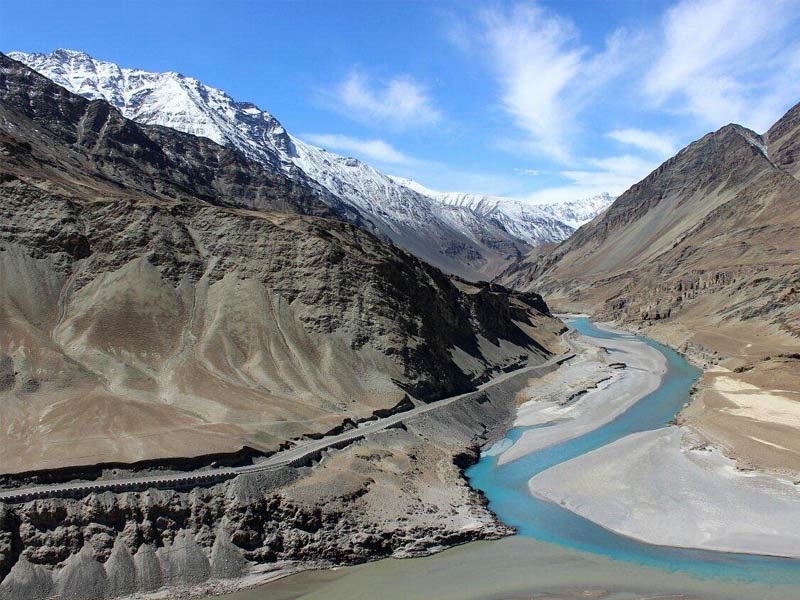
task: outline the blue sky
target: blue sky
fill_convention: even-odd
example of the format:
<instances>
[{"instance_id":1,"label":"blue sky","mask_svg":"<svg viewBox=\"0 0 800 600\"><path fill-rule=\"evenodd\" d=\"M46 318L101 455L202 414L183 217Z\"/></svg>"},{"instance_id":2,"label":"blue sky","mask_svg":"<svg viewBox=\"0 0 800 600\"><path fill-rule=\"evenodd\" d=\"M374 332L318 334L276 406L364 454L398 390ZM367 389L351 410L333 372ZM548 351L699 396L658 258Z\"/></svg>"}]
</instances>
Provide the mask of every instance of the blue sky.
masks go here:
<instances>
[{"instance_id":1,"label":"blue sky","mask_svg":"<svg viewBox=\"0 0 800 600\"><path fill-rule=\"evenodd\" d=\"M295 135L333 151L361 158L388 173L412 177L431 188L523 197L535 202L580 197L601 191L621 193L685 144L731 121L762 131L800 99L800 1L732 0L483 3L475 2L291 2L205 1L51 2L0 0L0 49L48 52L59 47L82 50L98 58L153 71L173 70L190 75L270 111Z\"/></svg>"}]
</instances>

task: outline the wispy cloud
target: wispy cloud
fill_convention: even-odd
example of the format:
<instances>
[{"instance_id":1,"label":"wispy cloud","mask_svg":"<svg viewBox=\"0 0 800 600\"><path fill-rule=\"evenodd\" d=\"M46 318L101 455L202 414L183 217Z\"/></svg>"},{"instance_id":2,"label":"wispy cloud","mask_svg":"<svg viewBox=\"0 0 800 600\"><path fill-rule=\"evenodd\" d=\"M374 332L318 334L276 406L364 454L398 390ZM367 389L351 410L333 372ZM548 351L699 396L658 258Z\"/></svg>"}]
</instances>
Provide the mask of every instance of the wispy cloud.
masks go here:
<instances>
[{"instance_id":1,"label":"wispy cloud","mask_svg":"<svg viewBox=\"0 0 800 600\"><path fill-rule=\"evenodd\" d=\"M566 163L570 158L569 138L575 131L575 117L602 86L622 72L628 59L625 50L625 35L617 31L608 39L605 50L593 54L580 40L579 32L571 21L535 5L518 6L510 11L498 10L484 12L481 19L482 32L478 37L485 46L500 88L502 106L516 124L528 137L516 145Z\"/></svg>"},{"instance_id":2,"label":"wispy cloud","mask_svg":"<svg viewBox=\"0 0 800 600\"><path fill-rule=\"evenodd\" d=\"M371 160L379 162L402 165L416 163L416 160L393 147L391 144L379 139L363 139L337 134L308 134L302 136L313 144L332 150L345 153L352 153L365 160Z\"/></svg>"},{"instance_id":3,"label":"wispy cloud","mask_svg":"<svg viewBox=\"0 0 800 600\"><path fill-rule=\"evenodd\" d=\"M379 84L375 84L361 72L354 70L337 86L329 94L333 101L330 105L347 117L372 125L387 126L399 129L408 129L427 126L439 122L442 117L441 112L436 108L426 86L407 75L399 75Z\"/></svg>"},{"instance_id":4,"label":"wispy cloud","mask_svg":"<svg viewBox=\"0 0 800 600\"><path fill-rule=\"evenodd\" d=\"M537 169L529 168L514 168L514 172L521 175L525 175L535 177L541 175L542 171Z\"/></svg>"},{"instance_id":5,"label":"wispy cloud","mask_svg":"<svg viewBox=\"0 0 800 600\"><path fill-rule=\"evenodd\" d=\"M468 190L473 193L484 194L494 193L501 195L519 192L519 180L507 174L458 169L441 162L417 158L402 152L384 140L378 139L364 139L338 134L322 134L306 133L300 137L310 143L341 154L351 155L368 162L381 166L384 171L400 177L409 178L437 190Z\"/></svg>"},{"instance_id":6,"label":"wispy cloud","mask_svg":"<svg viewBox=\"0 0 800 600\"><path fill-rule=\"evenodd\" d=\"M505 109L513 118L518 126L533 136L536 143L541 144L544 151L563 159L568 155L563 138L566 121L570 118L570 110L560 98L568 85L578 74L584 50L575 46L577 32L570 22L555 15L551 15L536 7L519 7L510 14L492 12L485 15L486 39L495 62L496 73L502 87L502 102Z\"/></svg>"},{"instance_id":7,"label":"wispy cloud","mask_svg":"<svg viewBox=\"0 0 800 600\"><path fill-rule=\"evenodd\" d=\"M613 195L620 195L634 183L640 180L657 167L659 161L646 159L633 155L622 155L581 161L579 169L561 171L561 175L566 180L564 185L547 188L526 196L525 200L535 204L542 204L565 201L588 197L602 193L609 193Z\"/></svg>"},{"instance_id":8,"label":"wispy cloud","mask_svg":"<svg viewBox=\"0 0 800 600\"><path fill-rule=\"evenodd\" d=\"M764 131L800 94L800 38L796 35L800 24L800 3L791 0L766 2L762 0L684 0L667 10L663 18L660 45L663 49L654 61L645 78L645 90L656 107L691 114L710 124L719 125L728 122L737 122Z\"/></svg>"},{"instance_id":9,"label":"wispy cloud","mask_svg":"<svg viewBox=\"0 0 800 600\"><path fill-rule=\"evenodd\" d=\"M606 134L607 137L626 145L630 145L665 158L670 156L675 153L677 149L674 142L667 136L656 132L632 128L612 131Z\"/></svg>"},{"instance_id":10,"label":"wispy cloud","mask_svg":"<svg viewBox=\"0 0 800 600\"><path fill-rule=\"evenodd\" d=\"M620 194L633 183L643 178L658 165L657 161L649 160L633 155L626 154L617 156L586 160L584 169L562 171L562 175L580 186L594 188L600 191L606 191L613 194Z\"/></svg>"}]
</instances>

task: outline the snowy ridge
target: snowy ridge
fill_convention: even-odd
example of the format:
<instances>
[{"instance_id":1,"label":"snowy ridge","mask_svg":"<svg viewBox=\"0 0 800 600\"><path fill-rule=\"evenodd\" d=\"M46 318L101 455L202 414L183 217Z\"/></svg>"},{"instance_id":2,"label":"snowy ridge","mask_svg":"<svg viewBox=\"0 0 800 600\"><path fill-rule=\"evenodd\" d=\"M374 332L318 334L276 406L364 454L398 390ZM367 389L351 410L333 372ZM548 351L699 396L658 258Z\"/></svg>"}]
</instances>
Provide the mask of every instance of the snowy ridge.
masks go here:
<instances>
[{"instance_id":1,"label":"snowy ridge","mask_svg":"<svg viewBox=\"0 0 800 600\"><path fill-rule=\"evenodd\" d=\"M428 190L412 181L393 178L356 159L344 157L306 143L289 134L274 116L251 103L236 101L223 91L175 72L154 73L137 69L122 68L113 63L97 60L84 53L70 50L57 50L49 54L12 52L10 57L24 63L72 92L91 99L105 99L125 116L142 123L169 127L234 147L250 158L288 176L322 188L360 215L360 224L444 270L472 279L489 279L534 246L566 239L585 216L587 209L581 204L554 212L508 200L464 194L442 194Z\"/></svg>"},{"instance_id":2,"label":"snowy ridge","mask_svg":"<svg viewBox=\"0 0 800 600\"><path fill-rule=\"evenodd\" d=\"M551 241L561 241L579 227L595 218L613 203L614 197L606 193L564 202L544 204L532 204L523 200L497 196L473 194L462 192L440 192L431 190L415 181L405 178L392 176L395 181L443 204L469 210L483 217L512 219L516 221L532 223L538 220L542 222L549 220L568 226L569 233L561 237L555 235ZM554 225L557 229L561 225Z\"/></svg>"},{"instance_id":3,"label":"snowy ridge","mask_svg":"<svg viewBox=\"0 0 800 600\"><path fill-rule=\"evenodd\" d=\"M585 198L539 206L555 218L577 229L579 227L591 221L595 218L603 213L614 201L616 197L606 193L602 193Z\"/></svg>"},{"instance_id":4,"label":"snowy ridge","mask_svg":"<svg viewBox=\"0 0 800 600\"><path fill-rule=\"evenodd\" d=\"M765 158L769 159L769 154L767 146L762 137L747 129L742 127L740 130L741 135L748 141L748 143L761 152L761 153Z\"/></svg>"}]
</instances>

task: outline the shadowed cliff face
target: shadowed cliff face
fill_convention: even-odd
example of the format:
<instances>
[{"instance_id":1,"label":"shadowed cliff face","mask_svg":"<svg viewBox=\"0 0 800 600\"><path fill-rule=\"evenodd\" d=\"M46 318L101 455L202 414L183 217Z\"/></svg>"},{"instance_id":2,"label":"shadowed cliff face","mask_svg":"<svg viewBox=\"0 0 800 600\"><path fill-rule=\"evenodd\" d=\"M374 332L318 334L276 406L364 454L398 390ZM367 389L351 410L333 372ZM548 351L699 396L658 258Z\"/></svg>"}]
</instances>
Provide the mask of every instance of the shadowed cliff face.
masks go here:
<instances>
[{"instance_id":1,"label":"shadowed cliff face","mask_svg":"<svg viewBox=\"0 0 800 600\"><path fill-rule=\"evenodd\" d=\"M601 317L649 323L666 318L678 322L700 319L705 324L759 319L772 323L789 335L800 335L800 314L797 294L800 282L800 191L795 155L800 139L796 106L763 137L738 125L728 125L687 147L621 196L604 215L583 227L571 238L548 252L530 256L500 279L520 289L536 286L561 304L592 309Z\"/></svg>"},{"instance_id":2,"label":"shadowed cliff face","mask_svg":"<svg viewBox=\"0 0 800 600\"><path fill-rule=\"evenodd\" d=\"M407 253L344 221L325 218L332 211L315 190L270 173L241 155L202 138L127 121L105 103L76 97L16 62L0 56L0 338L0 436L6 472L79 464L225 452L247 445L270 451L287 439L329 430L349 416L368 416L373 410L393 407L407 393L424 400L459 392L526 357L545 357L560 326L537 295L455 281Z\"/></svg>"}]
</instances>

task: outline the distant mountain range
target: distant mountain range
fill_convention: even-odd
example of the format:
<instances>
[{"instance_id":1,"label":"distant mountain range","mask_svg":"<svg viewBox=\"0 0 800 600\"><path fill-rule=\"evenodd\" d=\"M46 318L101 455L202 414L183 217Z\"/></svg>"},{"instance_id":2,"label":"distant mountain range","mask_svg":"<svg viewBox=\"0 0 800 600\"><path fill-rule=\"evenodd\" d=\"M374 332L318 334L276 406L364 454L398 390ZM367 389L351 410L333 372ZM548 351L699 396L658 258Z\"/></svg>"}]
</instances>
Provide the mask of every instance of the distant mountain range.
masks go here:
<instances>
[{"instance_id":1,"label":"distant mountain range","mask_svg":"<svg viewBox=\"0 0 800 600\"><path fill-rule=\"evenodd\" d=\"M70 50L57 50L48 54L14 52L9 55L69 90L90 99L104 99L128 118L143 124L159 125L203 137L236 149L266 167L272 174L281 174L322 192L323 198L340 216L406 249L443 270L470 279L489 279L536 246L559 242L570 236L577 226L594 218L614 200L607 194L560 204L535 206L508 199L457 193L436 193L412 181L384 174L359 160L338 155L306 143L287 132L274 116L250 102L238 102L222 91L175 72L157 73L125 68Z\"/></svg>"},{"instance_id":2,"label":"distant mountain range","mask_svg":"<svg viewBox=\"0 0 800 600\"><path fill-rule=\"evenodd\" d=\"M611 205L615 198L606 192L581 199L556 203L535 204L507 197L473 194L462 192L440 192L429 189L417 182L407 178L392 176L395 181L423 195L448 206L465 209L485 217L501 214L516 218L526 215L537 216L546 215L559 221L573 231L593 219ZM521 231L520 236L526 235ZM537 239L535 235L532 239Z\"/></svg>"}]
</instances>

